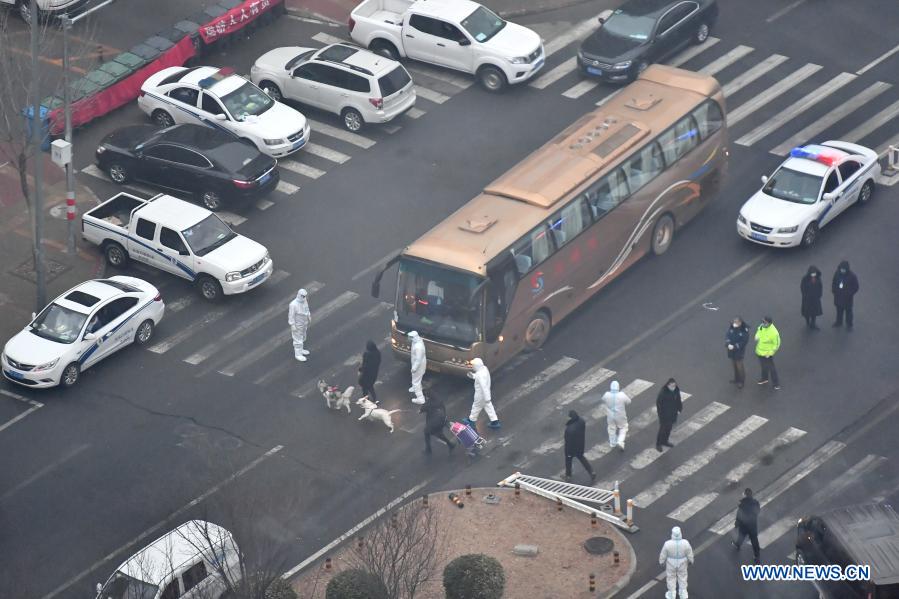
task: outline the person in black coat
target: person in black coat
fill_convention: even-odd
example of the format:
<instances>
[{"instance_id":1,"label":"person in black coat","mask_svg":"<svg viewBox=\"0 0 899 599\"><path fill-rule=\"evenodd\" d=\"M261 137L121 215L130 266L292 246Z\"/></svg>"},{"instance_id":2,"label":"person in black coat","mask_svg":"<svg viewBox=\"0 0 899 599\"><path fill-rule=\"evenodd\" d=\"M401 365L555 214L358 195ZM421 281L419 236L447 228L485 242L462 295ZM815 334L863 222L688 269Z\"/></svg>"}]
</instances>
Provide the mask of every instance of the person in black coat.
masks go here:
<instances>
[{"instance_id":1,"label":"person in black coat","mask_svg":"<svg viewBox=\"0 0 899 599\"><path fill-rule=\"evenodd\" d=\"M822 304L823 286L821 276L821 272L816 266L809 266L808 270L801 280L800 288L802 298L801 313L805 320L808 328L814 330L818 329L815 322L817 317L823 314Z\"/></svg>"},{"instance_id":2,"label":"person in black coat","mask_svg":"<svg viewBox=\"0 0 899 599\"><path fill-rule=\"evenodd\" d=\"M849 262L844 260L839 265L834 275L832 283L832 291L834 298L834 302L836 309L836 320L833 326L838 327L842 326L844 315L846 320L847 328L851 330L853 326L853 297L859 290L859 285L857 276L850 269Z\"/></svg>"},{"instance_id":3,"label":"person in black coat","mask_svg":"<svg viewBox=\"0 0 899 599\"><path fill-rule=\"evenodd\" d=\"M575 410L569 410L569 419L566 423L564 435L565 467L565 479L570 481L572 472L572 460L576 457L589 474L592 482L596 480L596 474L584 455L585 447L585 431L586 423L578 414Z\"/></svg>"},{"instance_id":4,"label":"person in black coat","mask_svg":"<svg viewBox=\"0 0 899 599\"><path fill-rule=\"evenodd\" d=\"M455 449L455 445L446 437L444 430L447 422L445 406L442 400L430 393L427 398L426 403L421 406L419 412L426 414L426 418L424 434L425 442L425 454L431 454L431 448L430 437L434 436L441 440L447 445L449 452L451 452Z\"/></svg>"},{"instance_id":5,"label":"person in black coat","mask_svg":"<svg viewBox=\"0 0 899 599\"><path fill-rule=\"evenodd\" d=\"M734 377L730 382L736 384L738 388L742 388L745 381L745 370L743 362L746 347L749 340L749 330L743 321L741 317L735 317L726 334L727 357L732 361Z\"/></svg>"},{"instance_id":6,"label":"person in black coat","mask_svg":"<svg viewBox=\"0 0 899 599\"><path fill-rule=\"evenodd\" d=\"M753 494L751 488L746 488L744 492L744 496L739 503L735 523L735 527L736 539L731 542L738 551L740 549L746 537L749 537L753 550L755 563L758 564L760 560L760 550L758 538L758 517L760 510L760 505L758 501L753 498Z\"/></svg>"},{"instance_id":7,"label":"person in black coat","mask_svg":"<svg viewBox=\"0 0 899 599\"><path fill-rule=\"evenodd\" d=\"M374 341L368 340L366 344L366 349L362 357L362 364L358 370L359 374L358 381L363 396L368 396L371 401L378 403L375 390L375 383L377 379L381 359L381 355Z\"/></svg>"},{"instance_id":8,"label":"person in black coat","mask_svg":"<svg viewBox=\"0 0 899 599\"><path fill-rule=\"evenodd\" d=\"M674 378L669 378L666 384L660 391L657 397L656 403L657 413L659 420L659 427L656 446L657 451L662 452L664 446L673 447L669 440L669 436L679 414L682 410L682 401L680 391Z\"/></svg>"}]
</instances>

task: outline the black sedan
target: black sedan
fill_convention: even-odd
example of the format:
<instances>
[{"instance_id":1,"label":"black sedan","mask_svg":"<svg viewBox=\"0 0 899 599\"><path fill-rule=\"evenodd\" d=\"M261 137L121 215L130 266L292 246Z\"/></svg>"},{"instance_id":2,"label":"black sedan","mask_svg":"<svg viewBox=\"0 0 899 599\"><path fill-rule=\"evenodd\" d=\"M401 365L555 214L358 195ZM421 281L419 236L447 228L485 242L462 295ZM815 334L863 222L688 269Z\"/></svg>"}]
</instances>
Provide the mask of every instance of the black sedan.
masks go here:
<instances>
[{"instance_id":1,"label":"black sedan","mask_svg":"<svg viewBox=\"0 0 899 599\"><path fill-rule=\"evenodd\" d=\"M132 180L139 180L169 191L184 193L194 198L209 210L216 211L223 207L224 202L242 201L260 198L273 190L279 181L275 159L258 151L256 147L241 140L228 132L193 124L181 124L159 130L151 125L130 126L119 129L104 138L96 151L96 161L99 168L106 172L115 183L124 184Z\"/></svg>"},{"instance_id":2,"label":"black sedan","mask_svg":"<svg viewBox=\"0 0 899 599\"><path fill-rule=\"evenodd\" d=\"M586 76L594 76L610 82L628 82L633 80L652 63L664 60L691 43L700 44L706 41L718 15L717 0L630 0L614 11L608 11L600 16L600 28L584 40L578 51L577 60L580 72Z\"/></svg>"}]
</instances>

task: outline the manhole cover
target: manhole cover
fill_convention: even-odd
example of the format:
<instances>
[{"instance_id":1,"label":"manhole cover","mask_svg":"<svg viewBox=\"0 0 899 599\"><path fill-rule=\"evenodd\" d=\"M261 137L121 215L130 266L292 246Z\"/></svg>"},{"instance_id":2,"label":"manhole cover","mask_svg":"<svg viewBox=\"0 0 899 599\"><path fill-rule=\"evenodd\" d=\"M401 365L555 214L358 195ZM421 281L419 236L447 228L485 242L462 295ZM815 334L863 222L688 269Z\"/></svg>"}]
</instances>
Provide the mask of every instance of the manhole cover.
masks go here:
<instances>
[{"instance_id":1,"label":"manhole cover","mask_svg":"<svg viewBox=\"0 0 899 599\"><path fill-rule=\"evenodd\" d=\"M36 275L34 269L34 260L30 258L13 269L9 273L36 284ZM49 282L70 268L68 265L56 261L46 257L44 258L45 268L45 282Z\"/></svg>"},{"instance_id":2,"label":"manhole cover","mask_svg":"<svg viewBox=\"0 0 899 599\"><path fill-rule=\"evenodd\" d=\"M589 538L584 542L584 546L588 553L595 555L601 555L609 553L613 550L614 544L612 540L606 537L599 536Z\"/></svg>"}]
</instances>

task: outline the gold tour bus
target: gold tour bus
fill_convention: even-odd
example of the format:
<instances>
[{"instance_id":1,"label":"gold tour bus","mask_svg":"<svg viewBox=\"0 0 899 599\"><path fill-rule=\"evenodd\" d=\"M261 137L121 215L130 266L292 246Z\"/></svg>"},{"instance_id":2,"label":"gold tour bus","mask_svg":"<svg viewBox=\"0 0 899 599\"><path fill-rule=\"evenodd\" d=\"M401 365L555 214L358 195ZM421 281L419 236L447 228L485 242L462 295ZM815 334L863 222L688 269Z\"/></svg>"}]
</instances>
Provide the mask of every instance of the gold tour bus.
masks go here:
<instances>
[{"instance_id":1,"label":"gold tour bus","mask_svg":"<svg viewBox=\"0 0 899 599\"><path fill-rule=\"evenodd\" d=\"M408 360L410 348L407 332L417 330L426 343L429 370L464 376L470 369L470 360L479 356L490 368L498 368L520 351L540 348L555 325L648 252L663 254L670 246L676 231L692 219L716 194L727 170L727 141L723 92L715 78L663 65L653 65L598 109L588 113L484 189L481 193L386 263L372 283L372 294L377 297L384 271L399 262L391 343L394 353Z\"/></svg>"}]
</instances>

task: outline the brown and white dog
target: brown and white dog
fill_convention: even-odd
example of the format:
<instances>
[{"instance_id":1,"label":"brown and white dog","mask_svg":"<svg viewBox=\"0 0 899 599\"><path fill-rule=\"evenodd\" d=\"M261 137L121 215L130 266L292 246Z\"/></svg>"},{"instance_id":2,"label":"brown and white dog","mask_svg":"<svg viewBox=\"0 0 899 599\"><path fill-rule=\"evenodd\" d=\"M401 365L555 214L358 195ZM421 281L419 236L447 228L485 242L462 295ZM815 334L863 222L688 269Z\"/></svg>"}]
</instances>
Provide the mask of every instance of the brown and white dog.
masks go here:
<instances>
[{"instance_id":1,"label":"brown and white dog","mask_svg":"<svg viewBox=\"0 0 899 599\"><path fill-rule=\"evenodd\" d=\"M349 386L341 393L338 387L334 386L330 386L323 380L319 380L317 384L319 390L325 399L328 407L332 409L339 409L344 406L349 414L351 411L350 399L354 392L354 386Z\"/></svg>"},{"instance_id":2,"label":"brown and white dog","mask_svg":"<svg viewBox=\"0 0 899 599\"><path fill-rule=\"evenodd\" d=\"M362 415L358 420L365 420L380 421L389 429L390 433L394 433L394 427L391 415L402 410L398 409L388 411L388 410L379 407L365 395L356 401L356 404L362 407L363 411Z\"/></svg>"}]
</instances>

